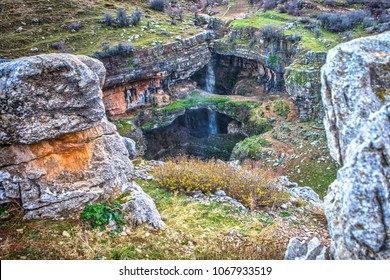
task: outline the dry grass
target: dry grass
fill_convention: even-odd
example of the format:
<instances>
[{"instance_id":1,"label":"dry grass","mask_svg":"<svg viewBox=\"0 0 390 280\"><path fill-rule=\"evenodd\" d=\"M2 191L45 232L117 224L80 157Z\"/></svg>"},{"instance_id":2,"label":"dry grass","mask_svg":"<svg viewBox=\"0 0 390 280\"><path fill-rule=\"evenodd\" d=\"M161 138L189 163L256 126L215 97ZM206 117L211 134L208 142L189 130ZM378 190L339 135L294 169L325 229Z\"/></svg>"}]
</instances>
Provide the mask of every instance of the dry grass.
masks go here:
<instances>
[{"instance_id":1,"label":"dry grass","mask_svg":"<svg viewBox=\"0 0 390 280\"><path fill-rule=\"evenodd\" d=\"M166 224L165 230L156 230L143 226L132 228L127 234L123 233L113 236L109 236L109 231L89 230L87 224L80 220L66 221L55 221L45 220L26 222L22 220L23 213L14 213L13 219L3 220L0 224L0 259L282 259L288 237L279 235L268 236L268 233L278 231L279 225L259 214L254 215L244 214L231 206L215 202L209 203L189 202L187 198L179 194L173 194L165 190L158 188L156 182L138 181L143 189L152 196L162 217ZM69 233L69 237L63 235L64 230Z\"/></svg>"},{"instance_id":2,"label":"dry grass","mask_svg":"<svg viewBox=\"0 0 390 280\"><path fill-rule=\"evenodd\" d=\"M213 193L218 190L224 190L228 196L235 198L247 207L253 210L272 206L279 205L288 199L287 193L278 192L276 189L269 186L270 180L275 177L271 172L260 169L247 170L232 166L217 160L210 160L206 162L198 159L192 158L182 157L177 159L168 160L165 165L158 167L155 171L155 175L159 180L161 186L172 191L182 191L187 192L199 190L206 194Z\"/></svg>"}]
</instances>

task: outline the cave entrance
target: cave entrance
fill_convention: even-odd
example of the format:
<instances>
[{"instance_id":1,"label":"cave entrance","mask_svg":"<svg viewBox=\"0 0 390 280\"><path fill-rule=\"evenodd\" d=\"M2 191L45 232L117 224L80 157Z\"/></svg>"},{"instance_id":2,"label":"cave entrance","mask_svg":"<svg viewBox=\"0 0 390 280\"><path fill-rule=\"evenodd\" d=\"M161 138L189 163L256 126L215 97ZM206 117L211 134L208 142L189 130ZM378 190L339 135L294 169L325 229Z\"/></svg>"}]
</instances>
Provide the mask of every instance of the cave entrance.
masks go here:
<instances>
[{"instance_id":1,"label":"cave entrance","mask_svg":"<svg viewBox=\"0 0 390 280\"><path fill-rule=\"evenodd\" d=\"M196 72L191 78L191 79L195 81L200 89L210 93L226 95L234 94L245 95L258 95L251 90L256 91L255 88L261 89L264 88L260 85L259 78L259 66L256 61L231 55L223 55L214 53L206 66ZM244 87L239 82L247 86L242 90L236 90L238 84L240 88Z\"/></svg>"},{"instance_id":2,"label":"cave entrance","mask_svg":"<svg viewBox=\"0 0 390 280\"><path fill-rule=\"evenodd\" d=\"M202 159L217 158L225 160L229 160L232 151L236 143L244 139L245 137L241 130L241 123L224 114L218 112L207 108L200 108L198 109L187 109L184 114L176 118L170 125L154 129L144 133L147 147L145 153L145 158L149 160L163 160L169 157L175 157L183 155L195 156Z\"/></svg>"}]
</instances>

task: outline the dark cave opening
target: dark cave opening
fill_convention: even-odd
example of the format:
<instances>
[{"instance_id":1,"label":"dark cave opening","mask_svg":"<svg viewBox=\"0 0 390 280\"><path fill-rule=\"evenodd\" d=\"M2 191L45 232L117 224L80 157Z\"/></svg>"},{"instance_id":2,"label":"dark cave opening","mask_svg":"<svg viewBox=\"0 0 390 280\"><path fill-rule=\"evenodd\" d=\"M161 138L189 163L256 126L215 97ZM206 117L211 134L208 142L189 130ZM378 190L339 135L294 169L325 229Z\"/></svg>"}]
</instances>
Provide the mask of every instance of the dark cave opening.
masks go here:
<instances>
[{"instance_id":1,"label":"dark cave opening","mask_svg":"<svg viewBox=\"0 0 390 280\"><path fill-rule=\"evenodd\" d=\"M194 156L202 159L217 158L228 160L233 149L236 143L246 138L241 132L241 123L224 114L205 108L186 110L184 114L178 117L169 125L144 132L144 136L146 140L146 145L145 158L149 160L161 160L170 157L174 157L182 155Z\"/></svg>"}]
</instances>

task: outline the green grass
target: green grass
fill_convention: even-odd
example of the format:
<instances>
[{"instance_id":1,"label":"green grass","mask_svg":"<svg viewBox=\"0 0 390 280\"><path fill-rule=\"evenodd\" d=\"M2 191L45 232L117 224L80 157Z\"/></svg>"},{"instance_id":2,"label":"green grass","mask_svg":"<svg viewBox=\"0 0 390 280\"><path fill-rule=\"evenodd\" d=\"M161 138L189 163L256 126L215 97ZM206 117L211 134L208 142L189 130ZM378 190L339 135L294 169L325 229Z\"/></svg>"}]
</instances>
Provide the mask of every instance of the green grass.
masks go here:
<instances>
[{"instance_id":1,"label":"green grass","mask_svg":"<svg viewBox=\"0 0 390 280\"><path fill-rule=\"evenodd\" d=\"M232 157L236 159L243 159L245 158L258 159L262 158L263 154L266 149L263 148L267 148L272 146L269 142L259 135L254 135L256 136L249 137L238 143L237 143L232 152Z\"/></svg>"},{"instance_id":2,"label":"green grass","mask_svg":"<svg viewBox=\"0 0 390 280\"><path fill-rule=\"evenodd\" d=\"M280 26L284 25L288 23L292 20L294 19L294 17L287 14L282 14L275 11L269 11L265 12L259 12L256 14L246 19L242 19L234 20L232 23L233 26L244 27L248 26L252 26L258 28L263 27L267 25L271 25Z\"/></svg>"},{"instance_id":3,"label":"green grass","mask_svg":"<svg viewBox=\"0 0 390 280\"><path fill-rule=\"evenodd\" d=\"M318 163L315 159L313 159L300 164L299 166L301 173L295 173L290 176L290 180L296 182L302 186L309 186L323 199L327 192L329 185L335 180L337 176L337 172L340 167L335 163L331 162L326 164L322 162Z\"/></svg>"},{"instance_id":4,"label":"green grass","mask_svg":"<svg viewBox=\"0 0 390 280\"><path fill-rule=\"evenodd\" d=\"M302 36L302 45L304 49L316 51L327 51L341 42L340 39L345 35L342 33L334 33L327 31L323 28L319 28L321 34L318 39L313 32L304 28L302 24L298 22L296 26L291 29L283 31L287 35L291 35L298 34ZM287 14L282 14L275 11L269 11L265 12L259 12L249 18L245 19L234 20L232 23L233 26L242 27L251 26L259 28L269 25L278 26L284 26L295 21L301 19L298 17L291 16ZM357 38L371 35L368 32L364 31L361 25L353 30L352 29L353 37Z\"/></svg>"},{"instance_id":5,"label":"green grass","mask_svg":"<svg viewBox=\"0 0 390 280\"><path fill-rule=\"evenodd\" d=\"M133 130L133 124L129 121L131 121L131 119L127 119L125 120L113 120L113 122L116 126L118 133L122 136L124 136L129 133Z\"/></svg>"},{"instance_id":6,"label":"green grass","mask_svg":"<svg viewBox=\"0 0 390 280\"><path fill-rule=\"evenodd\" d=\"M50 52L65 52L90 55L101 49L103 41L107 43L112 47L121 42L131 40L136 47L149 47L153 45L162 44L175 41L178 35L184 38L194 35L202 31L200 28L193 26L192 14L186 13L183 23L178 21L176 25L171 25L169 17L164 13L147 9L143 6L139 6L137 1L115 2L105 0L98 2L68 0L70 1L57 1L27 0L23 1L24 6L18 1L5 0L2 13L3 17L0 20L0 33L2 40L0 40L0 54L12 58L28 55ZM115 16L117 8L125 8L128 15L131 15L137 5L150 18L143 18L137 27L115 28L106 26L98 21L103 19L105 12ZM74 22L82 22L82 27L78 32L72 33L67 26ZM65 49L60 51L50 48L51 44L59 41L64 42ZM142 30L142 26L146 26L149 21L156 32L152 34L151 30ZM41 21L36 25L30 21L35 17ZM163 30L173 33L168 36L159 33ZM20 33L14 32L20 25L24 30ZM35 47L39 48L39 52L33 53L29 50ZM138 40L133 35L139 35ZM25 22L25 26L20 23ZM108 4L115 6L106 6Z\"/></svg>"}]
</instances>

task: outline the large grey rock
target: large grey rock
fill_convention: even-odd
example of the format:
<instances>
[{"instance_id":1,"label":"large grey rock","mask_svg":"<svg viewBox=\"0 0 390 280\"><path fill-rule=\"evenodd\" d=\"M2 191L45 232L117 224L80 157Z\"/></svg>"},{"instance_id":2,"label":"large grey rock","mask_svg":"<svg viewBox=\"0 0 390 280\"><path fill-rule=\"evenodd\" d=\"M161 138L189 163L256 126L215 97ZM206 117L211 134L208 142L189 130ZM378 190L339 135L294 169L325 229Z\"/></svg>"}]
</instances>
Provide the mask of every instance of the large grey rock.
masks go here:
<instances>
[{"instance_id":1,"label":"large grey rock","mask_svg":"<svg viewBox=\"0 0 390 280\"><path fill-rule=\"evenodd\" d=\"M295 237L290 240L285 253L285 260L323 260L327 259L326 254L326 247L321 244L317 237L312 238L307 244L305 241L301 241Z\"/></svg>"},{"instance_id":2,"label":"large grey rock","mask_svg":"<svg viewBox=\"0 0 390 280\"><path fill-rule=\"evenodd\" d=\"M102 63L97 60L86 57L81 57L82 61L78 57L68 54L46 54L32 57L25 57L0 64L0 144L29 144L50 138L54 138L61 135L94 127L100 122L105 115L100 82L104 80L104 68Z\"/></svg>"},{"instance_id":3,"label":"large grey rock","mask_svg":"<svg viewBox=\"0 0 390 280\"><path fill-rule=\"evenodd\" d=\"M88 203L103 199L108 199L114 191L120 193L126 192L130 187L130 182L132 178L132 165L128 158L128 153L120 137L117 133L114 125L103 120L99 126L79 132L64 135L54 139L45 140L35 144L27 145L8 145L0 148L0 193L3 193L1 200L6 201L12 199L20 201L21 206L26 212L25 219L50 218L57 219L73 217Z\"/></svg>"},{"instance_id":4,"label":"large grey rock","mask_svg":"<svg viewBox=\"0 0 390 280\"><path fill-rule=\"evenodd\" d=\"M165 226L164 222L162 221L159 213L156 207L154 202L150 196L145 193L137 183L133 182L130 192L130 196L126 197L127 202L123 203L123 210L129 210L134 219L136 223L147 223L151 225L155 228L161 228Z\"/></svg>"},{"instance_id":5,"label":"large grey rock","mask_svg":"<svg viewBox=\"0 0 390 280\"><path fill-rule=\"evenodd\" d=\"M25 219L51 218L58 219L77 217L86 204L101 200L106 200L133 190L132 178L133 174L133 166L129 159L129 153L121 137L117 132L114 125L107 121L103 107L101 86L104 81L104 68L100 62L89 58L63 54L53 54L19 59L0 65L0 96L1 102L0 145L0 158L0 204L16 200L25 212ZM134 194L135 200L134 215L141 222L149 222L156 227L162 226L157 217L158 213L152 199L138 187Z\"/></svg>"},{"instance_id":6,"label":"large grey rock","mask_svg":"<svg viewBox=\"0 0 390 280\"><path fill-rule=\"evenodd\" d=\"M322 73L323 83L323 98L326 109L326 115L325 120L329 146L333 156L344 166L338 172L336 181L331 184L328 194L325 198L325 213L327 217L332 240L331 247L331 253L335 259L390 259L390 253L390 150L390 104L389 100L390 78L390 31L381 35L355 40L337 47L330 51Z\"/></svg>"},{"instance_id":7,"label":"large grey rock","mask_svg":"<svg viewBox=\"0 0 390 280\"><path fill-rule=\"evenodd\" d=\"M288 189L286 189L287 192L308 202L309 204L313 206L322 207L323 202L321 200L319 197L319 196L312 188L308 187L301 187L297 186L299 187L295 187Z\"/></svg>"},{"instance_id":8,"label":"large grey rock","mask_svg":"<svg viewBox=\"0 0 390 280\"><path fill-rule=\"evenodd\" d=\"M139 150L138 152L137 146L135 141L131 139L126 137L122 137L122 140L129 154L130 158L134 159L135 158L139 155Z\"/></svg>"},{"instance_id":9,"label":"large grey rock","mask_svg":"<svg viewBox=\"0 0 390 280\"><path fill-rule=\"evenodd\" d=\"M323 207L323 203L318 194L311 188L306 186L307 187L300 187L297 183L291 182L290 182L286 176L278 176L280 177L276 177L271 183L271 186L283 191L287 192L295 197L297 197L304 200L310 204L311 206L318 207Z\"/></svg>"},{"instance_id":10,"label":"large grey rock","mask_svg":"<svg viewBox=\"0 0 390 280\"><path fill-rule=\"evenodd\" d=\"M330 152L333 158L342 164L348 144L357 136L360 130L366 123L371 114L377 112L385 102L389 102L390 66L390 31L380 35L358 39L337 46L328 52L326 63L322 69L322 98L325 112L324 123L326 130Z\"/></svg>"}]
</instances>

